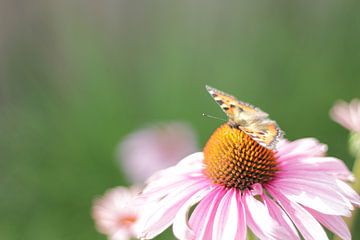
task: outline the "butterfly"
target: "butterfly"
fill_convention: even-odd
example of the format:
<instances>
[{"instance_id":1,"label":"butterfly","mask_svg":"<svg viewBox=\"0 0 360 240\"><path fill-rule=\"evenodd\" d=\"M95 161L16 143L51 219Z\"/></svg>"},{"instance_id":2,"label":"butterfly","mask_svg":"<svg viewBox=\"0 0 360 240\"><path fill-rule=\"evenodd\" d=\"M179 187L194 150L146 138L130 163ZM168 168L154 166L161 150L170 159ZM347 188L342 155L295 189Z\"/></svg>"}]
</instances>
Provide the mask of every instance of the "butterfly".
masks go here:
<instances>
[{"instance_id":1,"label":"butterfly","mask_svg":"<svg viewBox=\"0 0 360 240\"><path fill-rule=\"evenodd\" d=\"M268 118L268 114L260 109L248 103L237 100L234 96L221 91L209 86L205 86L207 90L216 102L226 114L228 118L228 124L233 127L240 129L261 145L269 149L275 149L276 145L279 139L283 137L283 132L279 127L276 122Z\"/></svg>"}]
</instances>

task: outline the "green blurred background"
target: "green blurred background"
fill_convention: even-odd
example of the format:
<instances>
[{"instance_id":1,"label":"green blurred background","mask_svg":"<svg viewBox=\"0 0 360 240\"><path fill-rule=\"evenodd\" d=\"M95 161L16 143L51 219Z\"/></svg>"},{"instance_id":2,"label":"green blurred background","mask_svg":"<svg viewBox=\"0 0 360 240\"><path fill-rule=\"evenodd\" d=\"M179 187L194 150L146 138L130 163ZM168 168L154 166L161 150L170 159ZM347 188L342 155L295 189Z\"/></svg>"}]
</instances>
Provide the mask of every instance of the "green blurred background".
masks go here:
<instances>
[{"instance_id":1,"label":"green blurred background","mask_svg":"<svg viewBox=\"0 0 360 240\"><path fill-rule=\"evenodd\" d=\"M237 96L260 107L277 120L289 139L316 137L329 146L329 154L343 159L350 168L354 161L347 151L347 132L329 119L328 111L337 99L349 100L360 95L360 5L358 0L338 1L213 1L123 1L109 0L47 1L43 0L23 1L9 1L0 2L0 239L106 239L96 232L90 213L92 199L111 187L129 184L115 162L115 147L124 135L151 122L177 120L186 120L197 130L201 147L220 122L200 116L203 112L222 117L222 113L205 90L204 85L208 84ZM360 224L356 223L354 240L360 236Z\"/></svg>"}]
</instances>

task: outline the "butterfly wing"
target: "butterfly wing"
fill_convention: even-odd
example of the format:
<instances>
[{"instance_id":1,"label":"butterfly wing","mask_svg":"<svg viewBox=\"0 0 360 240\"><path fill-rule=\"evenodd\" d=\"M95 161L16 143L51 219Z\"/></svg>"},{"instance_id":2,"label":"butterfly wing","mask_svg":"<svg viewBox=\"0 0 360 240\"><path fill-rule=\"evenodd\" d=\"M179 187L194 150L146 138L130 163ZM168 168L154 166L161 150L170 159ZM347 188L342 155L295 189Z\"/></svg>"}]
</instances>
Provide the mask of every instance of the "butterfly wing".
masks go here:
<instances>
[{"instance_id":1,"label":"butterfly wing","mask_svg":"<svg viewBox=\"0 0 360 240\"><path fill-rule=\"evenodd\" d=\"M268 114L264 112L260 109L249 104L238 100L233 96L209 86L206 86L207 91L209 92L212 97L226 114L229 119L229 124L234 125L246 133L256 141L263 146L272 149L274 149L278 140L284 135L281 130L278 126L275 121L269 119Z\"/></svg>"},{"instance_id":2,"label":"butterfly wing","mask_svg":"<svg viewBox=\"0 0 360 240\"><path fill-rule=\"evenodd\" d=\"M209 86L206 86L207 91L209 92L212 97L225 113L228 117L230 122L241 124L242 121L247 121L260 118L264 118L269 115L258 108L257 108L248 103L244 102L238 100L233 96Z\"/></svg>"},{"instance_id":3,"label":"butterfly wing","mask_svg":"<svg viewBox=\"0 0 360 240\"><path fill-rule=\"evenodd\" d=\"M242 113L244 113L244 117L249 117L254 116L251 114L258 114L262 111L247 103L239 101L233 96L209 86L206 86L206 90L210 93L211 96L215 101L221 108L225 113L231 121L236 121L239 116Z\"/></svg>"},{"instance_id":4,"label":"butterfly wing","mask_svg":"<svg viewBox=\"0 0 360 240\"><path fill-rule=\"evenodd\" d=\"M283 137L283 133L275 121L269 120L265 120L263 121L259 121L255 123L253 123L247 126L240 126L239 124L238 128L243 131L247 134L254 140L258 142L261 145L270 149L274 149L279 139Z\"/></svg>"}]
</instances>

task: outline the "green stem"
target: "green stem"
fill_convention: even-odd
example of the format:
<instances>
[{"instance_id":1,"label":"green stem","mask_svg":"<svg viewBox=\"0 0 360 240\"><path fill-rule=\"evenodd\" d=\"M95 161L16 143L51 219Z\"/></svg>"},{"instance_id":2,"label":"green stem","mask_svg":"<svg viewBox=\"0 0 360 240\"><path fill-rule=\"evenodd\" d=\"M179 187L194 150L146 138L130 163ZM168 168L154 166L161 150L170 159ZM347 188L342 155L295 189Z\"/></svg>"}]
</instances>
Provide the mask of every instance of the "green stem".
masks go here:
<instances>
[{"instance_id":1,"label":"green stem","mask_svg":"<svg viewBox=\"0 0 360 240\"><path fill-rule=\"evenodd\" d=\"M247 233L247 239L250 240L257 240L254 234L253 232L252 234L252 232L248 230Z\"/></svg>"},{"instance_id":2,"label":"green stem","mask_svg":"<svg viewBox=\"0 0 360 240\"><path fill-rule=\"evenodd\" d=\"M360 192L360 156L358 156L354 163L353 170L353 174L355 178L355 181L352 186L354 190L358 193ZM351 231L354 220L355 219L358 212L356 208L354 212L352 215L352 217L348 218L345 220Z\"/></svg>"},{"instance_id":3,"label":"green stem","mask_svg":"<svg viewBox=\"0 0 360 240\"><path fill-rule=\"evenodd\" d=\"M353 170L353 174L355 177L356 178L354 183L353 186L354 190L359 193L360 191L360 156L358 156L358 157L354 163Z\"/></svg>"}]
</instances>

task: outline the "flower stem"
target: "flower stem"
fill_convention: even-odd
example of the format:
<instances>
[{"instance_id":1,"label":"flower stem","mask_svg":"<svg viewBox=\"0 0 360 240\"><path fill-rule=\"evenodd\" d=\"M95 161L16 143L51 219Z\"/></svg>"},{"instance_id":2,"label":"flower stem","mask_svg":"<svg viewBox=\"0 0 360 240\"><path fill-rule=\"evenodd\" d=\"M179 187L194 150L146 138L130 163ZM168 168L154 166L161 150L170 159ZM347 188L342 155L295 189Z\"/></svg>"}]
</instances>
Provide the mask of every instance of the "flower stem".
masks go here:
<instances>
[{"instance_id":1,"label":"flower stem","mask_svg":"<svg viewBox=\"0 0 360 240\"><path fill-rule=\"evenodd\" d=\"M250 240L257 240L257 238L256 238L254 233L250 231L248 231L247 234L247 239Z\"/></svg>"},{"instance_id":2,"label":"flower stem","mask_svg":"<svg viewBox=\"0 0 360 240\"><path fill-rule=\"evenodd\" d=\"M353 184L353 188L358 194L360 191L360 154L355 161L354 163L353 170L353 174L355 177L355 181ZM358 212L356 208L355 210L351 217L346 219L346 222L349 227L350 231L352 228L352 226L356 217L356 216Z\"/></svg>"},{"instance_id":3,"label":"flower stem","mask_svg":"<svg viewBox=\"0 0 360 240\"><path fill-rule=\"evenodd\" d=\"M359 193L360 191L360 156L358 156L354 163L353 169L353 173L355 177L356 178L354 183L353 186L354 190Z\"/></svg>"}]
</instances>

